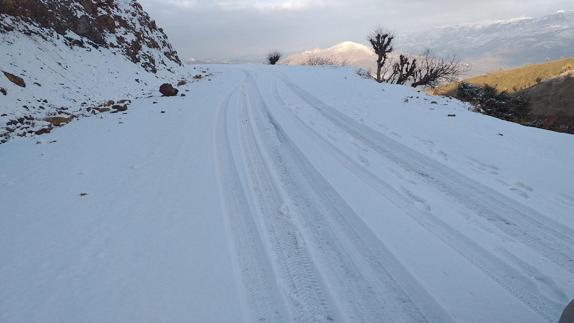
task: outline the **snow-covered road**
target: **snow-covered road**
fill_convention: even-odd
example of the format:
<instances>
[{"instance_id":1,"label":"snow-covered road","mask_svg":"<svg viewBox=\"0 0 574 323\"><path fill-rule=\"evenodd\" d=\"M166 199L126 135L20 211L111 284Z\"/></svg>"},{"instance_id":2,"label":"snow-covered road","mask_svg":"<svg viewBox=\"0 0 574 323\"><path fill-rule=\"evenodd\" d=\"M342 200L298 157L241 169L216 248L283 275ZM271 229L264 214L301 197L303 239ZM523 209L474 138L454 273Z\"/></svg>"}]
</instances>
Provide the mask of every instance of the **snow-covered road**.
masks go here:
<instances>
[{"instance_id":1,"label":"snow-covered road","mask_svg":"<svg viewBox=\"0 0 574 323\"><path fill-rule=\"evenodd\" d=\"M469 112L460 102L428 96L408 88L380 84L359 78L349 69L247 66L213 66L214 82L196 82L187 97L143 99L133 102L128 113L81 120L44 137L16 140L0 146L0 322L7 322L411 322L554 322L574 294L574 136L523 127Z\"/></svg>"}]
</instances>

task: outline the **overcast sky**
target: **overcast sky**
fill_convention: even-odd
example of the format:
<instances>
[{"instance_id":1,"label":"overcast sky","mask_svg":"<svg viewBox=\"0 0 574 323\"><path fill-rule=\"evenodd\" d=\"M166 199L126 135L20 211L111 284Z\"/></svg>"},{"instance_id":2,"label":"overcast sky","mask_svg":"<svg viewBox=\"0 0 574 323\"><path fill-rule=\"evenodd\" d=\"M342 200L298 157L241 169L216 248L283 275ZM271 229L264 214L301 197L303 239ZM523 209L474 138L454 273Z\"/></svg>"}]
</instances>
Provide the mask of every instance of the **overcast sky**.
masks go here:
<instances>
[{"instance_id":1,"label":"overcast sky","mask_svg":"<svg viewBox=\"0 0 574 323\"><path fill-rule=\"evenodd\" d=\"M365 42L369 31L379 25L394 31L399 36L410 31L421 31L431 26L436 26L550 14L562 9L574 9L574 0L303 0L139 0L144 7L166 32L184 61L190 58L222 60L263 56L271 49L277 49L287 53L320 47L327 47L346 40Z\"/></svg>"}]
</instances>

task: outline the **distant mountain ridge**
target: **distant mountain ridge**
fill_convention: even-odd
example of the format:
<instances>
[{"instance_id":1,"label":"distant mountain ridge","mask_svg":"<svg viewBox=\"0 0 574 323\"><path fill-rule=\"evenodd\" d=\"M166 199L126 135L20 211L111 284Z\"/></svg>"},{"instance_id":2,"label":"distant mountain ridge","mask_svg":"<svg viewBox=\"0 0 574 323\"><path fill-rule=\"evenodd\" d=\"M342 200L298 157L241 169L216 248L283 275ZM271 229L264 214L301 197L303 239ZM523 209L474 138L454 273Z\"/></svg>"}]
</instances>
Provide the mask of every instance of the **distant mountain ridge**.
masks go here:
<instances>
[{"instance_id":1,"label":"distant mountain ridge","mask_svg":"<svg viewBox=\"0 0 574 323\"><path fill-rule=\"evenodd\" d=\"M553 14L534 18L524 17L501 21L457 25L437 28L421 33L408 35L400 41L400 49L407 52L418 53L428 48L442 55L455 55L472 65L474 74L485 73L499 68L514 67L567 57L574 56L574 11L567 11L561 10Z\"/></svg>"},{"instance_id":2,"label":"distant mountain ridge","mask_svg":"<svg viewBox=\"0 0 574 323\"><path fill-rule=\"evenodd\" d=\"M515 67L568 57L574 56L574 11L566 11L562 10L553 14L536 18L524 17L513 18L508 20L479 23L471 23L440 27L416 33L406 34L397 33L395 41L395 54L401 53L413 55L417 55L429 49L441 56L457 56L463 63L471 65L470 75L479 75L499 69ZM375 56L370 47L366 45L350 41L346 41L328 48L318 48L288 55L282 62L291 65L302 65L309 56L329 57L338 62L343 62L351 66L360 67L371 70L375 68Z\"/></svg>"}]
</instances>

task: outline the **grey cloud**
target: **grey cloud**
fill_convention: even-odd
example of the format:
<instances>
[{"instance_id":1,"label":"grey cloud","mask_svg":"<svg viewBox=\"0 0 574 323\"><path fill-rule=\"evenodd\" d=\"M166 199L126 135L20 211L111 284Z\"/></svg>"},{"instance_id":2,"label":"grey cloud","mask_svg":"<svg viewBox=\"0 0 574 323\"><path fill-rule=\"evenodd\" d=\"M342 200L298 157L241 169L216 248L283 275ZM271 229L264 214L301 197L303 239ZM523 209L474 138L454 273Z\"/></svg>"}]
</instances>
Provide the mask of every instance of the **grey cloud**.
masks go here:
<instances>
[{"instance_id":1,"label":"grey cloud","mask_svg":"<svg viewBox=\"0 0 574 323\"><path fill-rule=\"evenodd\" d=\"M574 5L571 0L484 0L480 1L444 0L423 1L419 0L358 0L354 1L334 0L285 1L245 0L236 1L228 0L139 0L142 4L166 31L182 57L209 58L219 60L247 57L263 57L266 51L273 49L289 52L312 48L329 46L341 41L348 40L364 42L367 34L374 27L380 25L395 31L399 36L404 33L420 30L433 26L501 19L524 16L537 16L554 12L560 9L574 9Z\"/></svg>"}]
</instances>

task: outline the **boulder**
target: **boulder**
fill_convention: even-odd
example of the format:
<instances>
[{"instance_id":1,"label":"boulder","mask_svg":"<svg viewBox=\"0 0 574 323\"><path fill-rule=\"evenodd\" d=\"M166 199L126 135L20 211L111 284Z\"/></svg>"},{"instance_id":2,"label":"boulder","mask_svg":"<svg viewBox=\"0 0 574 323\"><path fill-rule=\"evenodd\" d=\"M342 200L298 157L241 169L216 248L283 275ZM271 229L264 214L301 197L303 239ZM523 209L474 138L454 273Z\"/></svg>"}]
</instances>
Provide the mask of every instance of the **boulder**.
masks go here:
<instances>
[{"instance_id":1,"label":"boulder","mask_svg":"<svg viewBox=\"0 0 574 323\"><path fill-rule=\"evenodd\" d=\"M2 95L7 95L7 93L6 89L5 89L1 87L0 88L0 93L4 94Z\"/></svg>"},{"instance_id":2,"label":"boulder","mask_svg":"<svg viewBox=\"0 0 574 323\"><path fill-rule=\"evenodd\" d=\"M2 71L3 73L10 81L18 86L22 87L26 87L25 81L20 77L10 73L3 71Z\"/></svg>"},{"instance_id":3,"label":"boulder","mask_svg":"<svg viewBox=\"0 0 574 323\"><path fill-rule=\"evenodd\" d=\"M175 96L178 94L178 90L168 83L165 83L161 85L159 90L162 95L165 96Z\"/></svg>"}]
</instances>

